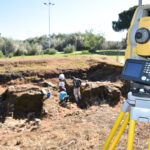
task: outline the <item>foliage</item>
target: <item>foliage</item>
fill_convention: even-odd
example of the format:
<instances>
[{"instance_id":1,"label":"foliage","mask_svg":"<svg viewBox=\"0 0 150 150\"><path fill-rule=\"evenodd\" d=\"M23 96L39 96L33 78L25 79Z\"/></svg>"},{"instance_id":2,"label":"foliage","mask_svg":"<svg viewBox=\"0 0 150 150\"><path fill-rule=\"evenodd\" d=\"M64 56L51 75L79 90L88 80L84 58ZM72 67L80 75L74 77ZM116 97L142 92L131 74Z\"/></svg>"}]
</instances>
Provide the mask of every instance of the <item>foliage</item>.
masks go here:
<instances>
[{"instance_id":1,"label":"foliage","mask_svg":"<svg viewBox=\"0 0 150 150\"><path fill-rule=\"evenodd\" d=\"M11 53L13 52L9 53L8 57L11 58L13 57L13 53Z\"/></svg>"},{"instance_id":2,"label":"foliage","mask_svg":"<svg viewBox=\"0 0 150 150\"><path fill-rule=\"evenodd\" d=\"M10 52L11 53L13 54L15 51L15 42L11 39L4 39L4 43L2 49L4 55L5 53L5 56L8 56Z\"/></svg>"},{"instance_id":3,"label":"foliage","mask_svg":"<svg viewBox=\"0 0 150 150\"><path fill-rule=\"evenodd\" d=\"M0 52L0 58L3 58L4 56L3 52L1 50Z\"/></svg>"},{"instance_id":4,"label":"foliage","mask_svg":"<svg viewBox=\"0 0 150 150\"><path fill-rule=\"evenodd\" d=\"M120 50L116 49L117 50L105 50L97 51L97 54L101 55L114 56L124 56L125 55L125 51L124 50Z\"/></svg>"},{"instance_id":5,"label":"foliage","mask_svg":"<svg viewBox=\"0 0 150 150\"><path fill-rule=\"evenodd\" d=\"M17 42L16 45L16 49L14 55L17 56L23 56L28 54L28 52L24 43L22 42Z\"/></svg>"},{"instance_id":6,"label":"foliage","mask_svg":"<svg viewBox=\"0 0 150 150\"><path fill-rule=\"evenodd\" d=\"M32 44L31 47L31 49L29 49L28 54L29 55L38 55L42 54L42 46L37 43L36 44Z\"/></svg>"},{"instance_id":7,"label":"foliage","mask_svg":"<svg viewBox=\"0 0 150 150\"><path fill-rule=\"evenodd\" d=\"M49 48L49 40L47 36L46 35L42 35L44 36L38 37L30 38L24 41L27 43L29 43L29 45L34 45L38 43L41 47L42 45L42 49L44 49L44 50Z\"/></svg>"},{"instance_id":8,"label":"foliage","mask_svg":"<svg viewBox=\"0 0 150 150\"><path fill-rule=\"evenodd\" d=\"M77 50L82 50L83 48L83 43L84 37L85 35L81 33L75 33L71 34L61 34L55 35L55 34L51 36L51 46L59 51L63 51L64 48L69 44L74 45L76 50L79 51Z\"/></svg>"},{"instance_id":9,"label":"foliage","mask_svg":"<svg viewBox=\"0 0 150 150\"><path fill-rule=\"evenodd\" d=\"M121 42L115 41L104 41L102 44L102 49L107 50L121 49L125 49L126 47L126 39L122 39L122 41Z\"/></svg>"},{"instance_id":10,"label":"foliage","mask_svg":"<svg viewBox=\"0 0 150 150\"><path fill-rule=\"evenodd\" d=\"M4 39L0 38L0 49L2 49L4 44Z\"/></svg>"},{"instance_id":11,"label":"foliage","mask_svg":"<svg viewBox=\"0 0 150 150\"><path fill-rule=\"evenodd\" d=\"M133 15L137 7L138 6L134 6L134 7L129 8L129 10L124 11L119 14L119 18L118 21L114 21L112 22L112 26L113 30L117 32L121 31L125 29L128 29L130 25Z\"/></svg>"},{"instance_id":12,"label":"foliage","mask_svg":"<svg viewBox=\"0 0 150 150\"><path fill-rule=\"evenodd\" d=\"M23 41L9 39L0 37L0 49L5 56L8 57L9 57L10 52L12 56L13 56L40 55L44 53L45 54L54 54L58 51L57 50L60 52L64 51L64 53L71 53L74 51L85 51L83 53L95 52L96 50L107 49L121 49L125 47L126 45L125 40L121 42L114 42L106 41L104 37L102 35L98 34L94 34L92 30L88 31L84 32L86 33L82 33L62 34L53 34L51 37L51 47L49 50L49 40L47 36L45 35L38 37L30 38ZM88 50L86 51L83 50Z\"/></svg>"},{"instance_id":13,"label":"foliage","mask_svg":"<svg viewBox=\"0 0 150 150\"><path fill-rule=\"evenodd\" d=\"M68 45L63 49L64 53L73 53L75 50L75 46L70 44Z\"/></svg>"},{"instance_id":14,"label":"foliage","mask_svg":"<svg viewBox=\"0 0 150 150\"><path fill-rule=\"evenodd\" d=\"M88 50L84 50L83 49L82 54L89 54L89 51Z\"/></svg>"},{"instance_id":15,"label":"foliage","mask_svg":"<svg viewBox=\"0 0 150 150\"><path fill-rule=\"evenodd\" d=\"M104 40L104 39L105 38L100 35L95 35L92 33L92 29L91 31L86 31L86 34L84 40L84 45L85 49L87 49L91 52L95 52L97 48L98 49L99 48L100 50L101 45Z\"/></svg>"},{"instance_id":16,"label":"foliage","mask_svg":"<svg viewBox=\"0 0 150 150\"><path fill-rule=\"evenodd\" d=\"M109 41L105 41L102 46L103 48L103 49L107 50L112 49L121 49L121 46L119 42Z\"/></svg>"},{"instance_id":17,"label":"foliage","mask_svg":"<svg viewBox=\"0 0 150 150\"><path fill-rule=\"evenodd\" d=\"M46 49L44 52L44 54L50 54L51 55L56 54L57 50L53 48L49 49Z\"/></svg>"}]
</instances>

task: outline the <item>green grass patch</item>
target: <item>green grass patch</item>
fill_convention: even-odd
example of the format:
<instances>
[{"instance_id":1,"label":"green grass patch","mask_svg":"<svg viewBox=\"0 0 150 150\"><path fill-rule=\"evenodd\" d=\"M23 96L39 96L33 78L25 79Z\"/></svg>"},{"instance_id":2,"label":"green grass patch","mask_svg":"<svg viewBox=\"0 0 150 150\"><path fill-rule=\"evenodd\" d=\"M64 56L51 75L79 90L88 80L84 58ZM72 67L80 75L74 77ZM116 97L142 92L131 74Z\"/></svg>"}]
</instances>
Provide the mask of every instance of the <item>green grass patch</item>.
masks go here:
<instances>
[{"instance_id":1,"label":"green grass patch","mask_svg":"<svg viewBox=\"0 0 150 150\"><path fill-rule=\"evenodd\" d=\"M6 58L9 59L17 59L22 58L20 59L33 58L47 58L54 57L52 58L57 57L70 57L85 56L89 56L93 57L98 56L107 56L117 60L117 61L121 61L124 60L125 51L123 50L97 50L96 53L89 53L89 51L85 50L83 51L77 51L72 53L64 54L63 52L59 52L54 55L45 54L41 55L27 56L15 56L11 58Z\"/></svg>"}]
</instances>

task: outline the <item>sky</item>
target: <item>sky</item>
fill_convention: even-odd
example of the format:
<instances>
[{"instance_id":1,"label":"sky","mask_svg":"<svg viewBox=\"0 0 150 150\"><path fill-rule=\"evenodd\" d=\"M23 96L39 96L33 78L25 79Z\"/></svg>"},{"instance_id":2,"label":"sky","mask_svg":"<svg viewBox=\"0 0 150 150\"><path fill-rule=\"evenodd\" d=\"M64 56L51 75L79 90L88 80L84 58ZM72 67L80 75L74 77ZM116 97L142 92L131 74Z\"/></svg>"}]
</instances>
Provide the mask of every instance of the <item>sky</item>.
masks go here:
<instances>
[{"instance_id":1,"label":"sky","mask_svg":"<svg viewBox=\"0 0 150 150\"><path fill-rule=\"evenodd\" d=\"M118 14L123 11L129 9L129 8L138 4L138 0L51 0L50 2L56 4L50 8L50 34L67 33L65 34L79 32L83 33L87 30L91 30L92 29L95 34L100 34L104 36L106 40L115 41L120 41L126 37L126 31L122 32L117 32L113 31L112 26L112 21L118 21ZM42 3L50 1L48 0L0 0L0 30L1 36L18 40L23 40L32 37L40 36L49 34L48 7ZM149 0L143 0L143 4L150 4Z\"/></svg>"}]
</instances>

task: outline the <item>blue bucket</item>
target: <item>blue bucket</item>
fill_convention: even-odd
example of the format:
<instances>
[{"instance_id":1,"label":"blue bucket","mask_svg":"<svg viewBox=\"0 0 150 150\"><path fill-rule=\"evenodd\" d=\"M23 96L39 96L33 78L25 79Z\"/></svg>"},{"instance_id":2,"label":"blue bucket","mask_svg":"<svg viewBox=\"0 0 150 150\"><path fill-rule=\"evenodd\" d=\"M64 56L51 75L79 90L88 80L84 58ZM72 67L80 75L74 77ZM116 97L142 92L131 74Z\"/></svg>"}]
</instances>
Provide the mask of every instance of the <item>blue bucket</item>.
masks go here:
<instances>
[{"instance_id":1,"label":"blue bucket","mask_svg":"<svg viewBox=\"0 0 150 150\"><path fill-rule=\"evenodd\" d=\"M47 98L50 98L51 94L50 92L47 92Z\"/></svg>"}]
</instances>

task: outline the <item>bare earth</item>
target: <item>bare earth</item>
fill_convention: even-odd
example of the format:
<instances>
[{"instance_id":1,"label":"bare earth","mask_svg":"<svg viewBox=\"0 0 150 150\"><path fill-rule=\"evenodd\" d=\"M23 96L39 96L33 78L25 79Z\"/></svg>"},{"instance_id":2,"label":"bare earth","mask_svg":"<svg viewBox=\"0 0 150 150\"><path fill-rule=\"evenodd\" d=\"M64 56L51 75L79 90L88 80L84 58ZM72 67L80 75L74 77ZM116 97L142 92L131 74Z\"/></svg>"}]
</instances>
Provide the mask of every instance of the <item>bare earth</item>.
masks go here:
<instances>
[{"instance_id":1,"label":"bare earth","mask_svg":"<svg viewBox=\"0 0 150 150\"><path fill-rule=\"evenodd\" d=\"M112 65L122 66L122 64L117 63L115 60L107 57L97 57L83 56L79 56L77 57L59 58L55 57L49 58L24 58L12 59L0 59L0 71L3 72L7 72L28 71L36 71L39 73L41 72L39 71L50 72L58 72L61 70L71 70L82 69L86 69L92 66L102 62L105 63Z\"/></svg>"},{"instance_id":2,"label":"bare earth","mask_svg":"<svg viewBox=\"0 0 150 150\"><path fill-rule=\"evenodd\" d=\"M8 116L5 122L0 124L0 150L19 150L21 149L26 150L98 150L102 149L102 147L120 111L123 101L113 108L107 105L93 106L87 109L79 109L75 103L69 103L69 107L67 108L60 107L58 103L58 92L55 92L51 98L45 101L45 107L48 111L48 113L42 120L37 123L31 121L26 123L26 119L19 120L15 120ZM1 72L12 71L12 72L23 71L35 71L40 73L41 71L56 72L62 69L78 69L80 68L85 69L90 67L98 63L105 62L111 65L118 65L123 66L113 60L105 57L98 57L94 58L86 57L81 58L57 58L43 59L11 60L0 60L0 68ZM134 150L144 150L148 149L148 143L150 124L141 122L137 122L136 127L134 143ZM116 147L116 150L126 150L128 126ZM1 85L0 92L4 91L7 86ZM56 84L57 80L58 79L54 78L49 80Z\"/></svg>"}]
</instances>

